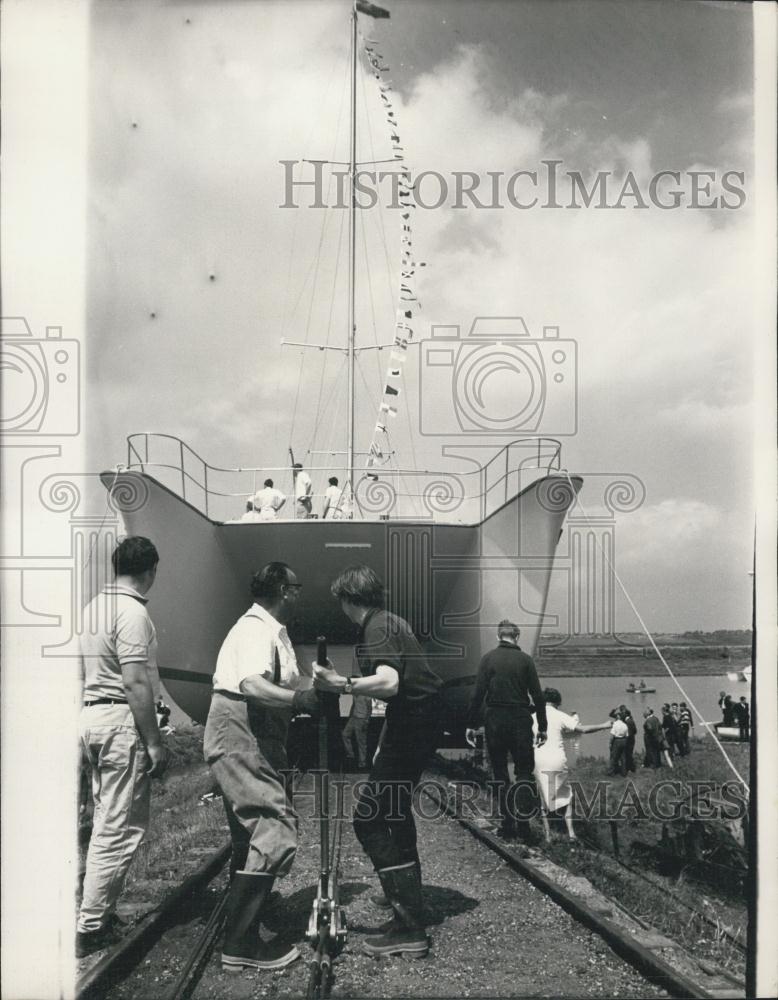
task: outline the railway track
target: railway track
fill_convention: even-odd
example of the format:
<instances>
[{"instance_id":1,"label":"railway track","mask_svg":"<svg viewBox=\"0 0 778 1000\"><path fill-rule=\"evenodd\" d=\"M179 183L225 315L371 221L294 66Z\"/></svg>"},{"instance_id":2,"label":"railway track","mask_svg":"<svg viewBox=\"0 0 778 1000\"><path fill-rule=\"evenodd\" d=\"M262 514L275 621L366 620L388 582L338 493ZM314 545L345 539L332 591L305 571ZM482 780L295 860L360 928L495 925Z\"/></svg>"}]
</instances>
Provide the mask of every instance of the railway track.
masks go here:
<instances>
[{"instance_id":1,"label":"railway track","mask_svg":"<svg viewBox=\"0 0 778 1000\"><path fill-rule=\"evenodd\" d=\"M111 1000L116 997L144 1000L153 996L169 1000L196 998L202 977L209 979L202 996L231 996L224 992L224 976L217 962L211 960L223 927L226 890L214 891L212 885L229 857L229 844L212 855L149 915L141 921L113 950L102 957L77 984L77 1000ZM609 909L580 896L558 880L540 854L529 858L503 842L482 826L460 815L442 791L442 782L438 793L429 790L424 795L461 827L460 834L447 833L448 838L467 836L478 841L481 858L483 846L506 863L493 870L495 881L507 881L506 866L548 897L577 923L600 937L627 965L672 997L719 998L744 996L742 985L733 977L705 974L671 962L667 957L667 946L675 946L643 924L642 933L624 929L628 913L615 904ZM368 867L358 860L352 860L350 874L359 879L345 884L345 904L353 903L358 914ZM181 957L181 911L201 909L205 896L210 896L208 919L186 930L186 940ZM151 988L142 971L156 964L178 967L173 979ZM337 977L341 963L367 962L369 976L375 981L375 961L358 956L356 947L335 961L331 971ZM163 958L167 940L177 925L179 938L175 961ZM331 974L319 996L326 997L333 980ZM510 893L521 892L521 881L507 887ZM444 923L432 938L442 939ZM356 933L364 929L356 916ZM306 992L301 978L298 996ZM306 836L314 838L313 828L307 829ZM638 992L638 996L663 995ZM558 992L560 996L582 994ZM364 995L360 991L343 995ZM304 970L292 974L303 976ZM438 889L438 893L453 891Z\"/></svg>"}]
</instances>

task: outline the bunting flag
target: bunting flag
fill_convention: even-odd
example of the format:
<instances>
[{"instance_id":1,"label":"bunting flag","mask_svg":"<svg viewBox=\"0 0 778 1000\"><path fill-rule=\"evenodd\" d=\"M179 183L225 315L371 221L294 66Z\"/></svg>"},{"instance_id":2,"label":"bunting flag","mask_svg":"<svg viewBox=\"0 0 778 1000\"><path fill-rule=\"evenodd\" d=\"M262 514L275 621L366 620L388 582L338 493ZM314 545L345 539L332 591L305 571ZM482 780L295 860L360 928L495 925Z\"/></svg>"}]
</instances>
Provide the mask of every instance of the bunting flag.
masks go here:
<instances>
[{"instance_id":1,"label":"bunting flag","mask_svg":"<svg viewBox=\"0 0 778 1000\"><path fill-rule=\"evenodd\" d=\"M396 418L398 411L395 403L403 391L398 383L403 378L408 348L414 341L413 319L415 310L421 307L414 288L414 279L418 268L426 266L425 262L414 260L411 219L417 206L413 197L414 187L410 168L405 164L405 151L393 101L391 80L383 76L391 71L371 38L364 43L364 52L373 76L378 82L378 93L388 126L389 139L394 160L403 165L398 171L395 192L401 211L401 263L395 322L395 331L385 383L366 463L369 468L389 462L392 452L383 441L383 436L389 437L386 418ZM357 0L357 10L375 17L389 16L387 12L373 14L365 8L374 8L373 4Z\"/></svg>"},{"instance_id":2,"label":"bunting flag","mask_svg":"<svg viewBox=\"0 0 778 1000\"><path fill-rule=\"evenodd\" d=\"M355 7L357 11L377 19L386 18L390 18L390 12L379 6L365 0L356 0Z\"/></svg>"}]
</instances>

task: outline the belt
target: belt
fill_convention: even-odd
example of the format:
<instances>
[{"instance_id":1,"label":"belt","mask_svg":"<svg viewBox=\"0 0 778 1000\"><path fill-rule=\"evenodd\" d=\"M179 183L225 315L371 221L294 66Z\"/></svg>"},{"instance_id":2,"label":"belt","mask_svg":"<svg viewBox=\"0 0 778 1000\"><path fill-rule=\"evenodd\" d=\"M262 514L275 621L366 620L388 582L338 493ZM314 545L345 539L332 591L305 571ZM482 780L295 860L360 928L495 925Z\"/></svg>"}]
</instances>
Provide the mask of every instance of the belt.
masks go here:
<instances>
[{"instance_id":1,"label":"belt","mask_svg":"<svg viewBox=\"0 0 778 1000\"><path fill-rule=\"evenodd\" d=\"M91 707L97 705L126 705L128 704L127 700L123 699L100 698L84 702L84 707Z\"/></svg>"}]
</instances>

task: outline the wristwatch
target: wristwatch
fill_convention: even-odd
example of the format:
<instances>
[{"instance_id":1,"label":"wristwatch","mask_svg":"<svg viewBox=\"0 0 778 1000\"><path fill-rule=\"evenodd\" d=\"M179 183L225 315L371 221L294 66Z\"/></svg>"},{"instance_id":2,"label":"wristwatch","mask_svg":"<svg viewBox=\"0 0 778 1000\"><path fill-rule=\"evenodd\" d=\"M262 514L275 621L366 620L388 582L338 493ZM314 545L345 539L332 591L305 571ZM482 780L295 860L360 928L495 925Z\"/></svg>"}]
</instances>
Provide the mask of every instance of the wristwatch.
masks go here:
<instances>
[{"instance_id":1,"label":"wristwatch","mask_svg":"<svg viewBox=\"0 0 778 1000\"><path fill-rule=\"evenodd\" d=\"M343 691L344 694L348 695L352 695L353 686L353 682L352 677L349 676L346 681Z\"/></svg>"}]
</instances>

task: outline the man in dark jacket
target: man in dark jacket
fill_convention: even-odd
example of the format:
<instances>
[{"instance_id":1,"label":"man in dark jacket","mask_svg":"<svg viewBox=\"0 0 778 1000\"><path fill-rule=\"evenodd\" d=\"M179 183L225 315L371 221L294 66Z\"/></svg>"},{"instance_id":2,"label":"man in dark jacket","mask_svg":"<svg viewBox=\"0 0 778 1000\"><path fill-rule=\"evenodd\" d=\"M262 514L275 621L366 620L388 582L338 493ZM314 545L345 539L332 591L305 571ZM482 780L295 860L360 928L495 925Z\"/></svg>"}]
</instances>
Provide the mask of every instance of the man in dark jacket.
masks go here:
<instances>
[{"instance_id":1,"label":"man in dark jacket","mask_svg":"<svg viewBox=\"0 0 778 1000\"><path fill-rule=\"evenodd\" d=\"M637 732L637 726L629 708L623 704L619 706L619 712L628 729L628 734L625 752L625 758L626 770L629 772L635 772L634 755L634 750Z\"/></svg>"},{"instance_id":2,"label":"man in dark jacket","mask_svg":"<svg viewBox=\"0 0 778 1000\"><path fill-rule=\"evenodd\" d=\"M661 754L665 746L664 742L662 725L651 708L647 708L644 712L644 766L654 768L662 766Z\"/></svg>"},{"instance_id":3,"label":"man in dark jacket","mask_svg":"<svg viewBox=\"0 0 778 1000\"><path fill-rule=\"evenodd\" d=\"M469 708L466 738L473 745L482 705L486 700L485 731L487 747L499 796L500 834L509 838L518 834L526 843L531 839L529 820L536 791L534 781L534 751L530 697L535 708L538 724L537 745L542 746L546 740L547 725L545 704L534 662L518 645L520 630L514 623L504 619L498 626L498 646L483 657L480 663L475 690ZM514 761L516 781L516 804L509 802L508 754Z\"/></svg>"}]
</instances>

